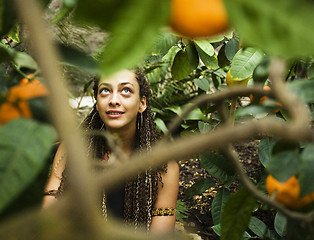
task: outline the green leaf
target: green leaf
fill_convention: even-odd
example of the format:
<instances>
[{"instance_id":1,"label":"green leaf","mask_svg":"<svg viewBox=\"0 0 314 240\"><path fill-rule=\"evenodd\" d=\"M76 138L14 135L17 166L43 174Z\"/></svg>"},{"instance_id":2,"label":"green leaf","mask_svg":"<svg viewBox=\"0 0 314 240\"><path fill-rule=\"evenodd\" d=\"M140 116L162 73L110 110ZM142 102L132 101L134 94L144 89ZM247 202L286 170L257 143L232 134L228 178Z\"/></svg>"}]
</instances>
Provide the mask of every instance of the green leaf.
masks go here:
<instances>
[{"instance_id":1,"label":"green leaf","mask_svg":"<svg viewBox=\"0 0 314 240\"><path fill-rule=\"evenodd\" d=\"M228 239L237 240L241 240L246 229L247 229L251 216L251 214L255 207L256 201L254 197L242 189L235 193L231 195L225 204L223 210L221 218L221 240L230 240Z\"/></svg>"},{"instance_id":2,"label":"green leaf","mask_svg":"<svg viewBox=\"0 0 314 240\"><path fill-rule=\"evenodd\" d=\"M290 177L298 172L298 164L300 156L299 153L295 150L290 150L292 151L288 151L282 152L272 156L270 160L265 166L265 167L270 174L280 181L287 181Z\"/></svg>"},{"instance_id":3,"label":"green leaf","mask_svg":"<svg viewBox=\"0 0 314 240\"><path fill-rule=\"evenodd\" d=\"M17 51L1 43L0 44L0 62L13 61L19 69L20 68L27 68L35 70L39 69L38 68L37 64L35 61L31 56L26 53Z\"/></svg>"},{"instance_id":4,"label":"green leaf","mask_svg":"<svg viewBox=\"0 0 314 240\"><path fill-rule=\"evenodd\" d=\"M202 50L198 45L196 45L196 49L201 60L206 67L213 69L217 69L219 68L218 64L218 60L216 54L210 55L209 55Z\"/></svg>"},{"instance_id":5,"label":"green leaf","mask_svg":"<svg viewBox=\"0 0 314 240\"><path fill-rule=\"evenodd\" d=\"M165 110L169 110L177 114L178 115L180 115L182 112L182 108L179 106L169 106L171 107L166 107Z\"/></svg>"},{"instance_id":6,"label":"green leaf","mask_svg":"<svg viewBox=\"0 0 314 240\"><path fill-rule=\"evenodd\" d=\"M207 91L209 90L210 84L208 79L206 78L201 78L197 79L194 79L193 82L201 89L206 92Z\"/></svg>"},{"instance_id":7,"label":"green leaf","mask_svg":"<svg viewBox=\"0 0 314 240\"><path fill-rule=\"evenodd\" d=\"M193 184L185 193L184 200L187 200L191 198L196 195L198 195L202 193L215 185L215 181L211 179L207 178L203 179L202 179Z\"/></svg>"},{"instance_id":8,"label":"green leaf","mask_svg":"<svg viewBox=\"0 0 314 240\"><path fill-rule=\"evenodd\" d=\"M148 0L146 1L138 0L128 1L128 4L119 6L120 12L118 19L113 23L110 38L107 45L106 45L102 54L101 64L100 64L103 75L109 75L123 68L132 68L142 60L146 52L152 45L161 27L168 21L169 9L170 5L168 0Z\"/></svg>"},{"instance_id":9,"label":"green leaf","mask_svg":"<svg viewBox=\"0 0 314 240\"><path fill-rule=\"evenodd\" d=\"M123 11L129 7L131 1L125 0L109 0L103 1L105 0L83 1L81 0L77 2L75 10L74 19L79 22L82 22L95 25L103 29L111 31L114 23L119 19L119 16L123 14Z\"/></svg>"},{"instance_id":10,"label":"green leaf","mask_svg":"<svg viewBox=\"0 0 314 240\"><path fill-rule=\"evenodd\" d=\"M62 45L59 45L58 48L61 54L62 58L62 64L66 65L73 66L80 69L80 70L84 70L90 72L97 73L98 71L98 64L97 64L95 59L80 51L71 47L66 46Z\"/></svg>"},{"instance_id":11,"label":"green leaf","mask_svg":"<svg viewBox=\"0 0 314 240\"><path fill-rule=\"evenodd\" d=\"M218 60L218 64L220 68L222 68L230 64L230 62L226 56L226 52L225 49L226 45L224 43L223 45L220 49L218 53L218 57L217 55Z\"/></svg>"},{"instance_id":12,"label":"green leaf","mask_svg":"<svg viewBox=\"0 0 314 240\"><path fill-rule=\"evenodd\" d=\"M56 24L58 23L68 16L73 10L76 6L77 2L77 0L63 0L62 3L61 9L59 9L59 10L52 20L51 19L51 24Z\"/></svg>"},{"instance_id":13,"label":"green leaf","mask_svg":"<svg viewBox=\"0 0 314 240\"><path fill-rule=\"evenodd\" d=\"M50 120L49 115L47 104L47 98L45 97L39 97L35 98L32 98L27 100L29 106L32 114L33 118L41 122L45 123L49 123Z\"/></svg>"},{"instance_id":14,"label":"green leaf","mask_svg":"<svg viewBox=\"0 0 314 240\"><path fill-rule=\"evenodd\" d=\"M241 80L246 79L252 76L253 72L256 67L261 61L262 60L264 55L262 51L259 49L251 48L247 48L245 49L240 49L235 55L231 63L231 78L234 80Z\"/></svg>"},{"instance_id":15,"label":"green leaf","mask_svg":"<svg viewBox=\"0 0 314 240\"><path fill-rule=\"evenodd\" d=\"M231 61L239 49L239 41L236 39L234 38L227 42L227 43L225 47L225 55L228 60Z\"/></svg>"},{"instance_id":16,"label":"green leaf","mask_svg":"<svg viewBox=\"0 0 314 240\"><path fill-rule=\"evenodd\" d=\"M11 30L14 25L16 21L16 17L15 10L13 4L14 3L10 0L0 0L0 36L1 38L5 36Z\"/></svg>"},{"instance_id":17,"label":"green leaf","mask_svg":"<svg viewBox=\"0 0 314 240\"><path fill-rule=\"evenodd\" d=\"M199 40L193 40L193 41L196 45L198 47L204 52L207 54L207 55L212 56L215 54L215 50L213 46L212 45L209 40L205 39L201 39Z\"/></svg>"},{"instance_id":18,"label":"green leaf","mask_svg":"<svg viewBox=\"0 0 314 240\"><path fill-rule=\"evenodd\" d=\"M223 210L223 208L231 193L229 192L227 188L223 187L224 188L219 188L212 202L211 209L211 213L213 221L213 222L215 225L220 223L221 219L221 214Z\"/></svg>"},{"instance_id":19,"label":"green leaf","mask_svg":"<svg viewBox=\"0 0 314 240\"><path fill-rule=\"evenodd\" d=\"M0 63L5 62L11 61L13 58L10 53L10 52L9 48L5 46L5 45L0 42Z\"/></svg>"},{"instance_id":20,"label":"green leaf","mask_svg":"<svg viewBox=\"0 0 314 240\"><path fill-rule=\"evenodd\" d=\"M249 223L249 228L252 232L258 236L258 237L263 238L264 235L268 228L267 228L266 224L259 219L253 216L252 216Z\"/></svg>"},{"instance_id":21,"label":"green leaf","mask_svg":"<svg viewBox=\"0 0 314 240\"><path fill-rule=\"evenodd\" d=\"M198 121L198 129L199 129L201 133L208 133L211 129L212 127L209 123L201 121Z\"/></svg>"},{"instance_id":22,"label":"green leaf","mask_svg":"<svg viewBox=\"0 0 314 240\"><path fill-rule=\"evenodd\" d=\"M189 208L187 207L185 203L179 200L177 200L176 215L176 221L178 221L184 223L184 219L188 217L189 212Z\"/></svg>"},{"instance_id":23,"label":"green leaf","mask_svg":"<svg viewBox=\"0 0 314 240\"><path fill-rule=\"evenodd\" d=\"M214 72L212 72L212 80L215 88L218 89L219 89L222 83L221 82L221 77L219 76Z\"/></svg>"},{"instance_id":24,"label":"green leaf","mask_svg":"<svg viewBox=\"0 0 314 240\"><path fill-rule=\"evenodd\" d=\"M43 166L50 152L52 144L56 139L56 134L53 128L48 125L41 124L33 120L23 118L11 121L7 124L0 128L0 212L9 204L9 202L13 199L35 178Z\"/></svg>"},{"instance_id":25,"label":"green leaf","mask_svg":"<svg viewBox=\"0 0 314 240\"><path fill-rule=\"evenodd\" d=\"M221 226L222 225L219 224L215 225L211 227L218 236L222 235L221 234ZM245 231L243 235L242 240L247 240L251 239L251 237L249 233Z\"/></svg>"},{"instance_id":26,"label":"green leaf","mask_svg":"<svg viewBox=\"0 0 314 240\"><path fill-rule=\"evenodd\" d=\"M17 23L11 30L8 34L8 38L9 37L14 41L18 43L20 42L19 33L19 26Z\"/></svg>"},{"instance_id":27,"label":"green leaf","mask_svg":"<svg viewBox=\"0 0 314 240\"><path fill-rule=\"evenodd\" d=\"M220 224L217 224L211 227L218 236L222 235L221 234L221 228Z\"/></svg>"},{"instance_id":28,"label":"green leaf","mask_svg":"<svg viewBox=\"0 0 314 240\"><path fill-rule=\"evenodd\" d=\"M14 61L19 69L22 68L27 68L35 70L39 69L38 68L38 66L34 59L29 55L25 53L16 51L14 55L13 54Z\"/></svg>"},{"instance_id":29,"label":"green leaf","mask_svg":"<svg viewBox=\"0 0 314 240\"><path fill-rule=\"evenodd\" d=\"M181 50L176 54L176 55L174 59L173 64L171 68L171 74L174 79L178 79L179 80L183 79L189 75L193 70L191 69L187 54L185 51Z\"/></svg>"},{"instance_id":30,"label":"green leaf","mask_svg":"<svg viewBox=\"0 0 314 240\"><path fill-rule=\"evenodd\" d=\"M257 119L260 119L266 117L271 110L273 110L273 108L271 107L266 107L258 105L251 105L238 109L237 110L234 116L236 118L234 119L239 119L245 117L251 116Z\"/></svg>"},{"instance_id":31,"label":"green leaf","mask_svg":"<svg viewBox=\"0 0 314 240\"><path fill-rule=\"evenodd\" d=\"M219 153L210 152L208 153L200 154L200 163L203 168L211 175L216 178L222 181L228 181L229 178L234 175L233 169L230 163L226 157L223 154Z\"/></svg>"},{"instance_id":32,"label":"green leaf","mask_svg":"<svg viewBox=\"0 0 314 240\"><path fill-rule=\"evenodd\" d=\"M298 178L300 183L300 196L303 196L312 192L314 192L314 181L313 177L314 161L314 144L308 144L304 149L301 155L300 164L300 169Z\"/></svg>"},{"instance_id":33,"label":"green leaf","mask_svg":"<svg viewBox=\"0 0 314 240\"><path fill-rule=\"evenodd\" d=\"M200 109L201 108L197 108L193 109L185 118L184 116L184 120L205 120L205 119L204 115Z\"/></svg>"},{"instance_id":34,"label":"green leaf","mask_svg":"<svg viewBox=\"0 0 314 240\"><path fill-rule=\"evenodd\" d=\"M313 29L314 15L314 5L313 1L302 0L298 1L292 0L276 0L278 1L266 0L262 1L258 0L224 0L230 21L239 34L243 39L244 44L247 45L260 48L270 55L298 57L303 56L312 56L314 53L314 47L313 43L314 35Z\"/></svg>"},{"instance_id":35,"label":"green leaf","mask_svg":"<svg viewBox=\"0 0 314 240\"><path fill-rule=\"evenodd\" d=\"M271 138L263 138L260 142L258 148L258 153L260 162L265 166L267 164L271 157L272 150L276 142L276 141Z\"/></svg>"},{"instance_id":36,"label":"green leaf","mask_svg":"<svg viewBox=\"0 0 314 240\"><path fill-rule=\"evenodd\" d=\"M169 52L170 48L171 48L175 45L177 40L174 35L168 32L163 32L159 34L158 34L154 40L154 41L151 47L147 52L150 55L161 55L163 56Z\"/></svg>"},{"instance_id":37,"label":"green leaf","mask_svg":"<svg viewBox=\"0 0 314 240\"><path fill-rule=\"evenodd\" d=\"M155 118L155 122L157 127L161 132L166 133L168 131L167 127L164 122L161 118Z\"/></svg>"},{"instance_id":38,"label":"green leaf","mask_svg":"<svg viewBox=\"0 0 314 240\"><path fill-rule=\"evenodd\" d=\"M305 80L297 79L292 82L287 83L286 86L293 92L300 97L300 99L304 101L305 103L309 103L314 102L314 81L312 80Z\"/></svg>"},{"instance_id":39,"label":"green leaf","mask_svg":"<svg viewBox=\"0 0 314 240\"><path fill-rule=\"evenodd\" d=\"M274 226L275 230L280 237L284 237L286 236L287 226L287 217L281 213L279 212L277 212L274 220Z\"/></svg>"},{"instance_id":40,"label":"green leaf","mask_svg":"<svg viewBox=\"0 0 314 240\"><path fill-rule=\"evenodd\" d=\"M269 69L270 61L269 57L264 57L261 62L257 65L253 72L253 79L254 83L258 83L262 85L264 85L266 80L268 79L269 73Z\"/></svg>"}]
</instances>

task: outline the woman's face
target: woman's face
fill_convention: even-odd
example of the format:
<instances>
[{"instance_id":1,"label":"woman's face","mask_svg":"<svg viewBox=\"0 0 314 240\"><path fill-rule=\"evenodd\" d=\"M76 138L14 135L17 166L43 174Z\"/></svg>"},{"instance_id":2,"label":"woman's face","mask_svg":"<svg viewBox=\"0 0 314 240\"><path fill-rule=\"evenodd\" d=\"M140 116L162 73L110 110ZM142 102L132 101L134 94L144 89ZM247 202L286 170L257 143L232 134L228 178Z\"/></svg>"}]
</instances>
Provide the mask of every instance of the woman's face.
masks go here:
<instances>
[{"instance_id":1,"label":"woman's face","mask_svg":"<svg viewBox=\"0 0 314 240\"><path fill-rule=\"evenodd\" d=\"M110 131L115 131L125 129L125 130L136 129L136 124L137 114L145 111L146 107L146 98L144 95L141 99L139 92L140 91L138 82L134 73L128 70L124 70L106 78L104 78L99 81L96 105L96 108L102 120L105 124L107 129Z\"/></svg>"}]
</instances>

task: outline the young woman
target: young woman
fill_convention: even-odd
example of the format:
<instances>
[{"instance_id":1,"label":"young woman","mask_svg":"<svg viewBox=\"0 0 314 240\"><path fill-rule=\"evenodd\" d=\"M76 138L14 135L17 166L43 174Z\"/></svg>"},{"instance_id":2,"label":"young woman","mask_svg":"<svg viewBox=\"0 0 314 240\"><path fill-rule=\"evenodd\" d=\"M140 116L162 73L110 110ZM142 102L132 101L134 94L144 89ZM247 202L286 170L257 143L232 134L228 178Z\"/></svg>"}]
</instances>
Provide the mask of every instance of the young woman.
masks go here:
<instances>
[{"instance_id":1,"label":"young woman","mask_svg":"<svg viewBox=\"0 0 314 240\"><path fill-rule=\"evenodd\" d=\"M84 120L83 125L86 129L106 131L118 137L121 143L121 148L125 156L129 156L136 151L149 151L158 138L158 134L153 119L153 115L150 106L150 89L147 80L140 70L134 71L124 70L107 78L103 78L94 84L94 95L96 103L90 114ZM141 225L152 232L161 233L165 233L173 230L175 223L175 212L179 183L179 169L176 162L171 162L157 170L148 169L146 172L126 181L123 187L104 194L100 204L105 218L107 213L122 219L136 228ZM66 187L66 180L65 155L62 144L58 150L55 157L51 174L46 187L46 195L43 202L43 207L47 207L56 200L56 197L60 196ZM104 137L94 135L89 138L89 153L94 158L106 162L112 161L113 157L109 146Z\"/></svg>"}]
</instances>

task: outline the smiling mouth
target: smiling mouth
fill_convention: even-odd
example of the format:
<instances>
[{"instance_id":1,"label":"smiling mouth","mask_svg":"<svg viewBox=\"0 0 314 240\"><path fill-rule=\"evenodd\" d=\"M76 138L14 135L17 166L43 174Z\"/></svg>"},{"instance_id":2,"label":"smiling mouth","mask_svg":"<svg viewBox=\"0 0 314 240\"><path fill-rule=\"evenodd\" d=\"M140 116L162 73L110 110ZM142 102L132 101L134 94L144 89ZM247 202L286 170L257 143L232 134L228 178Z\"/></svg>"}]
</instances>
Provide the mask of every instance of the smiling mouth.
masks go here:
<instances>
[{"instance_id":1,"label":"smiling mouth","mask_svg":"<svg viewBox=\"0 0 314 240\"><path fill-rule=\"evenodd\" d=\"M123 112L111 111L107 111L106 114L111 117L118 117L122 115L123 114L125 113Z\"/></svg>"}]
</instances>

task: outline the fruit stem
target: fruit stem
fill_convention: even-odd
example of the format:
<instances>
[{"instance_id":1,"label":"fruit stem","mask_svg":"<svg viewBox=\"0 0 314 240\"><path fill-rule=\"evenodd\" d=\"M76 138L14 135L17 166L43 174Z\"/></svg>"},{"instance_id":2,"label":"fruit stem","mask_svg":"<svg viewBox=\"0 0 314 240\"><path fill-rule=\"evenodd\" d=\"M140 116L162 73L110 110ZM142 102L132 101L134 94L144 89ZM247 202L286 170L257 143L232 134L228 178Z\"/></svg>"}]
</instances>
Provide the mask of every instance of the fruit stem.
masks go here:
<instances>
[{"instance_id":1,"label":"fruit stem","mask_svg":"<svg viewBox=\"0 0 314 240\"><path fill-rule=\"evenodd\" d=\"M234 97L231 99L231 103L229 115L230 122L233 126L234 124L234 120L233 116L235 112L236 108L237 99L238 98Z\"/></svg>"}]
</instances>

